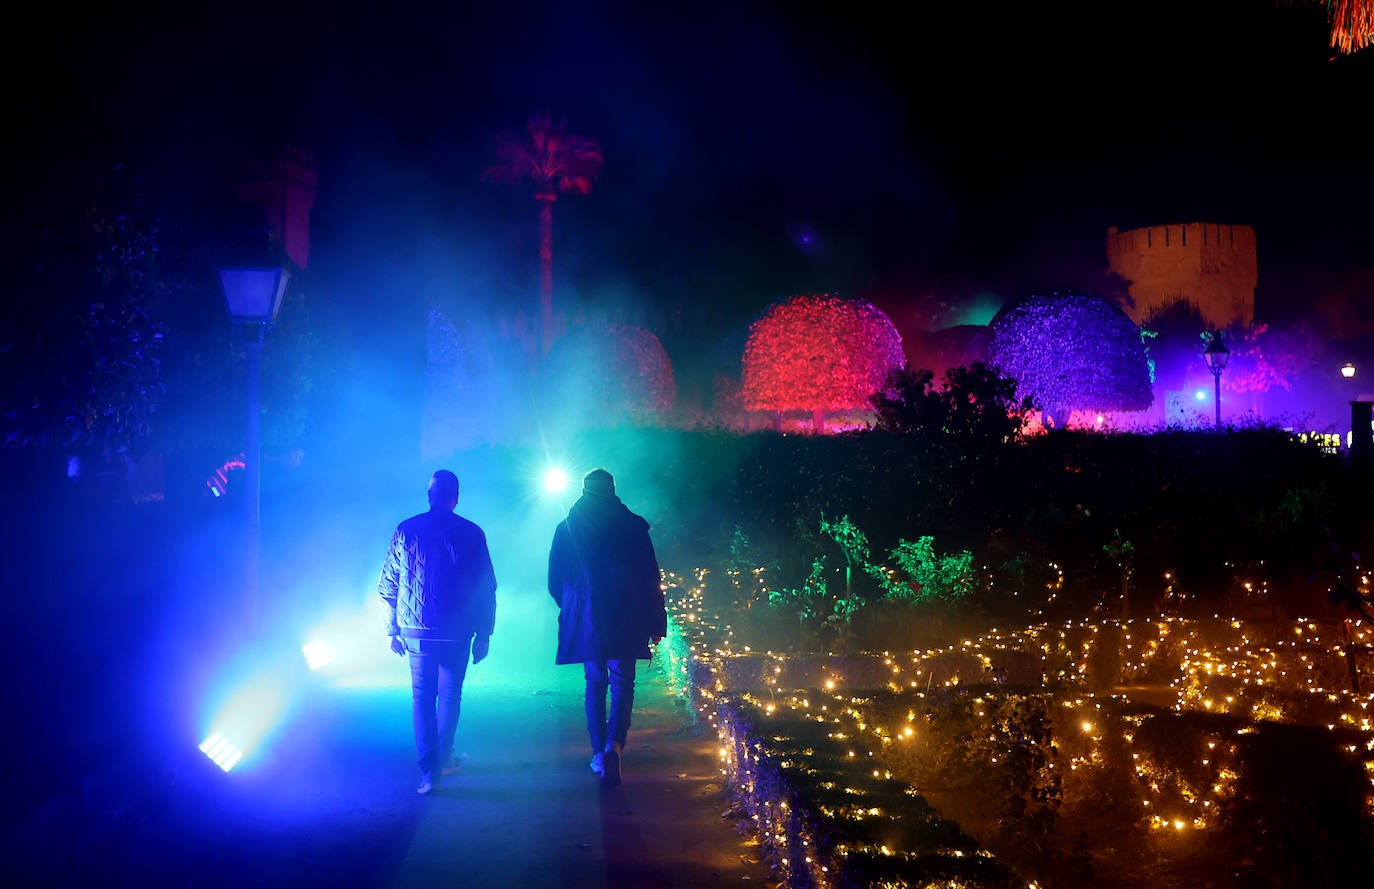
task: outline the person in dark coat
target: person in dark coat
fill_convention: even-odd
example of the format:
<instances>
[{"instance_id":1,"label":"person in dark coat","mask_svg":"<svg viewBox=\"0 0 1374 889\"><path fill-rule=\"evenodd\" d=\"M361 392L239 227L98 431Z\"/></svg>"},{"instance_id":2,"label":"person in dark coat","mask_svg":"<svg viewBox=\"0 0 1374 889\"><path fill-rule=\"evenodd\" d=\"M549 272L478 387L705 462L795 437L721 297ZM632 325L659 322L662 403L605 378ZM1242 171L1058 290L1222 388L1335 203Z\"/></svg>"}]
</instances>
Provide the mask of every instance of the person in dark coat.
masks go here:
<instances>
[{"instance_id":1,"label":"person in dark coat","mask_svg":"<svg viewBox=\"0 0 1374 889\"><path fill-rule=\"evenodd\" d=\"M496 582L485 534L478 525L456 514L460 482L450 470L435 471L428 488L429 511L404 520L396 528L379 577L378 588L392 652L409 657L412 685L413 728L421 777L417 792L426 796L440 785L442 776L454 774L462 763L453 753L467 663L478 664L487 656L495 619Z\"/></svg>"},{"instance_id":2,"label":"person in dark coat","mask_svg":"<svg viewBox=\"0 0 1374 889\"><path fill-rule=\"evenodd\" d=\"M621 762L631 720L636 662L651 658L650 645L659 642L666 633L666 614L660 574L647 520L629 510L616 495L613 476L603 469L595 469L584 478L583 492L555 532L549 558L548 592L560 608L556 663L584 665L586 722L593 754L591 766L605 786L615 786L621 781Z\"/></svg>"}]
</instances>

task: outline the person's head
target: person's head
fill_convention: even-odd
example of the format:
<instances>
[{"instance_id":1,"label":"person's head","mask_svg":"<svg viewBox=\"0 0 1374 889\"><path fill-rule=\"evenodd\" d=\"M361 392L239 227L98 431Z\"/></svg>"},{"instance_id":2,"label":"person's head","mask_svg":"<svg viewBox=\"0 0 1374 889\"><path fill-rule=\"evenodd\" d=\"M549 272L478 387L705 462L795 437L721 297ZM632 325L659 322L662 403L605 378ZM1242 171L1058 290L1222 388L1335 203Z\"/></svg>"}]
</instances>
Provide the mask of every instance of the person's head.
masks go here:
<instances>
[{"instance_id":1,"label":"person's head","mask_svg":"<svg viewBox=\"0 0 1374 889\"><path fill-rule=\"evenodd\" d=\"M433 474L429 483L428 492L428 497L431 509L445 509L451 511L456 508L459 495L459 480L452 471L440 469Z\"/></svg>"},{"instance_id":2,"label":"person's head","mask_svg":"<svg viewBox=\"0 0 1374 889\"><path fill-rule=\"evenodd\" d=\"M583 493L604 497L615 497L615 488L613 476L605 470L599 468L591 471L583 479Z\"/></svg>"}]
</instances>

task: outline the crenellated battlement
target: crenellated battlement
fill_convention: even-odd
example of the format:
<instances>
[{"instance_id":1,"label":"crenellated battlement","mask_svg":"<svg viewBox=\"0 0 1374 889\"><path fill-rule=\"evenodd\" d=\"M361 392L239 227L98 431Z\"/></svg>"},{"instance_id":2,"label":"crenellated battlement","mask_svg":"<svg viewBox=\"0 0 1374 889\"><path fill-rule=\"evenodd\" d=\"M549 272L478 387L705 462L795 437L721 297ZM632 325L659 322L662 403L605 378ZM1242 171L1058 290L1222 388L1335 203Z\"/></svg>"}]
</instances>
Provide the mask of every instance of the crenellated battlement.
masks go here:
<instances>
[{"instance_id":1,"label":"crenellated battlement","mask_svg":"<svg viewBox=\"0 0 1374 889\"><path fill-rule=\"evenodd\" d=\"M1184 223L1119 231L1110 226L1105 244L1109 268L1128 281L1133 304L1125 309L1138 324L1153 310L1183 299L1197 305L1210 325L1221 328L1237 320L1246 325L1253 323L1255 290L1258 277L1256 237L1250 226L1208 223Z\"/></svg>"}]
</instances>

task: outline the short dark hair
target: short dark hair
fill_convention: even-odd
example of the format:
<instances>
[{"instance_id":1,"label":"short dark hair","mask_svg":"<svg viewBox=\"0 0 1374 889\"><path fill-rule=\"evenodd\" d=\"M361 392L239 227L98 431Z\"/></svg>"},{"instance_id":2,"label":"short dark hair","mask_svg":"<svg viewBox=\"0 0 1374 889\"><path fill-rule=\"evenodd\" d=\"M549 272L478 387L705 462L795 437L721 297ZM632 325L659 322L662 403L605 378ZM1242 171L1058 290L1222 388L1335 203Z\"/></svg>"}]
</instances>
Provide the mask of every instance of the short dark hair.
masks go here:
<instances>
[{"instance_id":1,"label":"short dark hair","mask_svg":"<svg viewBox=\"0 0 1374 889\"><path fill-rule=\"evenodd\" d=\"M450 470L442 469L433 473L428 487L428 498L431 505L437 505L444 504L458 496L460 487L458 477Z\"/></svg>"}]
</instances>

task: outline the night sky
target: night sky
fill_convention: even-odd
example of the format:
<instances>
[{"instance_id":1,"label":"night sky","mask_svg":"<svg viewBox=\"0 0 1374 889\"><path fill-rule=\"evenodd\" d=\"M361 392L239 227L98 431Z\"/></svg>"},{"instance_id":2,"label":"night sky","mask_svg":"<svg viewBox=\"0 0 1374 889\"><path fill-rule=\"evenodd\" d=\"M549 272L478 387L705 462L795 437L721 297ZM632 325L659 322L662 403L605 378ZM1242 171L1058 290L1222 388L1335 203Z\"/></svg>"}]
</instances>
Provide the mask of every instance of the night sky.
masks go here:
<instances>
[{"instance_id":1,"label":"night sky","mask_svg":"<svg viewBox=\"0 0 1374 889\"><path fill-rule=\"evenodd\" d=\"M1364 128L1374 76L1370 54L1332 59L1320 3L1166 0L1151 3L945 4L847 4L782 3L180 4L43 12L22 41L37 51L5 63L20 127L7 150L29 165L57 153L108 152L144 171L167 207L189 203L244 158L290 142L319 156L321 183L313 227L312 272L333 281L337 299L378 308L441 286L496 308L534 297L534 206L527 193L480 180L498 130L521 128L529 112L546 111L602 144L606 167L591 196L560 199L555 211L555 262L561 299L715 307L745 319L779 297L810 290L864 297L931 328L971 319L964 307L994 304L1028 290L1081 283L1101 269L1106 228L1200 221L1253 225L1260 241L1260 312L1278 315L1302 301L1302 275L1372 265L1374 180Z\"/></svg>"}]
</instances>

